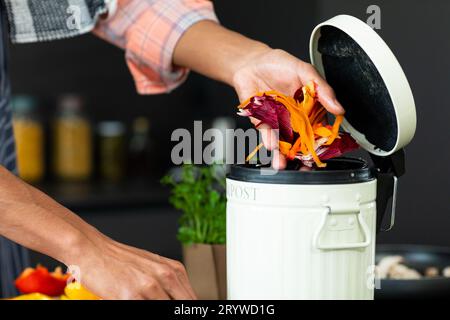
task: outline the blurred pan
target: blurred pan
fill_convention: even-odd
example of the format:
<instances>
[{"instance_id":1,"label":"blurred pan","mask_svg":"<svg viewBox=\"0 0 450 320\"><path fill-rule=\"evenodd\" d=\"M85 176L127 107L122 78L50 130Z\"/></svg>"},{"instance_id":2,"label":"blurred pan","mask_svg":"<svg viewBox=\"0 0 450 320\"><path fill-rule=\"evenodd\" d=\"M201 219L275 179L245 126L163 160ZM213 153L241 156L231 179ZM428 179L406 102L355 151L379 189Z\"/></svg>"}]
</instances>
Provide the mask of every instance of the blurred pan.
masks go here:
<instances>
[{"instance_id":1,"label":"blurred pan","mask_svg":"<svg viewBox=\"0 0 450 320\"><path fill-rule=\"evenodd\" d=\"M450 279L441 276L433 278L426 278L414 280L392 280L394 279L381 280L381 289L375 290L375 299L423 299L450 298ZM450 266L450 247L442 247L415 245L378 245L376 255L376 263L385 256L392 255L399 255L405 258L404 264L424 274L425 269L429 267L436 267L441 271L446 267Z\"/></svg>"}]
</instances>

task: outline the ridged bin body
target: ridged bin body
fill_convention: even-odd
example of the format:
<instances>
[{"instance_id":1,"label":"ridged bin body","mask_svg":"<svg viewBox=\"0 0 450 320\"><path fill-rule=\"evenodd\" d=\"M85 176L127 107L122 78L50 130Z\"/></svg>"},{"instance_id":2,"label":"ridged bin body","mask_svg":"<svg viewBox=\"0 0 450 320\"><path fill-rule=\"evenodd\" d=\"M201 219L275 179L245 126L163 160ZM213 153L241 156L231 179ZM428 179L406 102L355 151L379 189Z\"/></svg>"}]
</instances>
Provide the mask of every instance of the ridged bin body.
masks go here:
<instances>
[{"instance_id":1,"label":"ridged bin body","mask_svg":"<svg viewBox=\"0 0 450 320\"><path fill-rule=\"evenodd\" d=\"M374 299L373 272L375 252L376 218L376 180L352 184L326 185L304 185L257 183L227 179L227 259L228 299Z\"/></svg>"}]
</instances>

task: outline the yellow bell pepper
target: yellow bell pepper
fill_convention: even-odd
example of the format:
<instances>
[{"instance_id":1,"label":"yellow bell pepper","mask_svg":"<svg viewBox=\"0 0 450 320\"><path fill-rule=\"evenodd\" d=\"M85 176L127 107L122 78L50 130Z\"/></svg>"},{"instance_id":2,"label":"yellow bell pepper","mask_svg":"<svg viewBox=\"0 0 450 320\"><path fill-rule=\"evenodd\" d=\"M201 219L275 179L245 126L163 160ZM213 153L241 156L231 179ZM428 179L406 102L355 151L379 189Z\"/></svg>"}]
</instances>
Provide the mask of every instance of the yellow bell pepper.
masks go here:
<instances>
[{"instance_id":1,"label":"yellow bell pepper","mask_svg":"<svg viewBox=\"0 0 450 320\"><path fill-rule=\"evenodd\" d=\"M63 300L100 300L99 297L98 297L89 291L80 284L81 283L69 283L66 287L64 291L65 295L68 298Z\"/></svg>"},{"instance_id":2,"label":"yellow bell pepper","mask_svg":"<svg viewBox=\"0 0 450 320\"><path fill-rule=\"evenodd\" d=\"M31 293L29 294L22 295L12 298L8 299L10 300L52 300L52 298L46 295L39 293Z\"/></svg>"}]
</instances>

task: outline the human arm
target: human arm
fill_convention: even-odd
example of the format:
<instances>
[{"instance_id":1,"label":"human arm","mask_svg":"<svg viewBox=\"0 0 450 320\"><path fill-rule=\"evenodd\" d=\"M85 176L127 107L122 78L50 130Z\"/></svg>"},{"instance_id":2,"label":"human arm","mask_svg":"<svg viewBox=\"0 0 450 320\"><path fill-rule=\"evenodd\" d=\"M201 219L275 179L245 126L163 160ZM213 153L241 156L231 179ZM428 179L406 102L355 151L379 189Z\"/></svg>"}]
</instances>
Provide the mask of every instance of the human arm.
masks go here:
<instances>
[{"instance_id":1,"label":"human arm","mask_svg":"<svg viewBox=\"0 0 450 320\"><path fill-rule=\"evenodd\" d=\"M133 248L117 242L104 235L67 209L60 205L38 190L20 180L4 168L0 166L0 234L31 249L44 253L67 265L75 265L79 267L82 284L100 297L107 299L190 299L195 298L184 268L181 263L138 249Z\"/></svg>"}]
</instances>

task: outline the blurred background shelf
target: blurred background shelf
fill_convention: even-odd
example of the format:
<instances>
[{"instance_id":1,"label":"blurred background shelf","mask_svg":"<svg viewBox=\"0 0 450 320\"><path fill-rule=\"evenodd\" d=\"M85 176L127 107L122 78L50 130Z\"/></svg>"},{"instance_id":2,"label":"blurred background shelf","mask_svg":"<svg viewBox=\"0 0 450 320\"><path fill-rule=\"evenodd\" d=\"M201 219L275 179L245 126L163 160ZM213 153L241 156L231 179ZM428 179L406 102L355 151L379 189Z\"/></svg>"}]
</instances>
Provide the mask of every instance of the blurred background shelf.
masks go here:
<instances>
[{"instance_id":1,"label":"blurred background shelf","mask_svg":"<svg viewBox=\"0 0 450 320\"><path fill-rule=\"evenodd\" d=\"M74 211L119 209L123 209L145 207L155 207L168 206L168 197L169 193L168 189L155 182L137 181L127 181L113 184L99 181L97 182L46 182L38 184L35 186L63 205Z\"/></svg>"}]
</instances>

